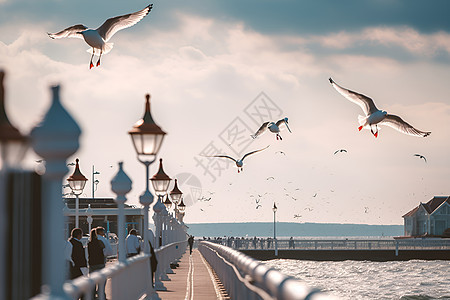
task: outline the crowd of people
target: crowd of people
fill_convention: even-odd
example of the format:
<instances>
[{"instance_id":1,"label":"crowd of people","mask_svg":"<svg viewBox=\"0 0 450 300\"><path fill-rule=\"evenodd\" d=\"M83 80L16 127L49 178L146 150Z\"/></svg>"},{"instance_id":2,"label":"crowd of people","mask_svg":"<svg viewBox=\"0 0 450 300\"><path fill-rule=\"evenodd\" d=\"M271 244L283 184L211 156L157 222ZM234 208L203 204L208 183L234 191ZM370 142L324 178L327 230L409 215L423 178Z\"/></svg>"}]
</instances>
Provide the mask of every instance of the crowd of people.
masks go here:
<instances>
[{"instance_id":1,"label":"crowd of people","mask_svg":"<svg viewBox=\"0 0 450 300\"><path fill-rule=\"evenodd\" d=\"M229 237L225 236L223 237L203 237L203 241L204 240L219 244L233 248L238 249L271 249L275 247L274 238L270 237L264 238L266 237L259 237L261 238L255 237L251 238L247 237ZM295 243L293 237L290 237L288 244L290 249L295 249Z\"/></svg>"},{"instance_id":2,"label":"crowd of people","mask_svg":"<svg viewBox=\"0 0 450 300\"><path fill-rule=\"evenodd\" d=\"M68 279L74 279L80 276L87 276L91 273L100 270L105 267L108 255L109 256L115 255L110 243L105 235L105 229L102 227L97 227L90 231L87 247L87 258L86 255L85 247L82 242L83 233L81 228L74 228L71 232L71 236L66 243L65 252L65 256L68 263ZM126 239L126 257L128 258L139 254L141 250L141 242L138 237L136 229L131 229ZM149 242L151 258L152 283L153 281L154 273L156 270L157 262L155 253L152 244ZM98 285L93 293L92 299L100 297L100 293L105 291L105 283L101 289Z\"/></svg>"}]
</instances>

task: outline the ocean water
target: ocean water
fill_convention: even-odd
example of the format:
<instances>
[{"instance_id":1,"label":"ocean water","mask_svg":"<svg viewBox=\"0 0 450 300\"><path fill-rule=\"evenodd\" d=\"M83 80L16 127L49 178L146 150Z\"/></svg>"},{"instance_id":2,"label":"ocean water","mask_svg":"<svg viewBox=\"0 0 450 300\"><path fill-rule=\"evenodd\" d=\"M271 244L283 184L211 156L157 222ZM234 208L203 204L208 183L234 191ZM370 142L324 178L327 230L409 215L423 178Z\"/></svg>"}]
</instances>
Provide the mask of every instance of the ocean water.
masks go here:
<instances>
[{"instance_id":1,"label":"ocean water","mask_svg":"<svg viewBox=\"0 0 450 300\"><path fill-rule=\"evenodd\" d=\"M408 300L445 299L450 300L450 261L428 261L420 260L385 262L357 261L343 261L339 262L323 261L306 261L281 259L264 262L268 265L286 274L296 278L331 295L344 299L395 299Z\"/></svg>"}]
</instances>

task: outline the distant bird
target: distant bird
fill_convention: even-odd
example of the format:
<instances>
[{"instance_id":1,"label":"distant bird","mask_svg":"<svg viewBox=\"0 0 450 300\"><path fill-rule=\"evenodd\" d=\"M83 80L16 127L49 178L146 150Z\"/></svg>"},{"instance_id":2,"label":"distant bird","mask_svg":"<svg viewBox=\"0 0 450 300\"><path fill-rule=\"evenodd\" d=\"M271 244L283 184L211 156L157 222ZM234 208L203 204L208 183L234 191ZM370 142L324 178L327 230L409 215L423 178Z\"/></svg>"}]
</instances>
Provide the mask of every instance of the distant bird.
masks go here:
<instances>
[{"instance_id":1,"label":"distant bird","mask_svg":"<svg viewBox=\"0 0 450 300\"><path fill-rule=\"evenodd\" d=\"M107 54L113 47L113 43L108 43L108 42L114 34L120 30L133 26L145 17L151 11L153 3L141 10L133 13L132 13L107 19L98 29L89 29L83 24L74 25L54 34L48 33L49 37L53 39L57 39L69 37L70 38L79 38L84 39L87 44L93 48L88 50L88 52L92 52L90 63L90 69L94 66L92 60L95 54L99 56L96 66L100 66L100 61L102 54Z\"/></svg>"},{"instance_id":2,"label":"distant bird","mask_svg":"<svg viewBox=\"0 0 450 300\"><path fill-rule=\"evenodd\" d=\"M207 198L203 196L202 197L197 199L200 201L205 201L206 202L211 200L211 196L210 198Z\"/></svg>"},{"instance_id":3,"label":"distant bird","mask_svg":"<svg viewBox=\"0 0 450 300\"><path fill-rule=\"evenodd\" d=\"M258 204L260 201L260 199L255 199L256 204Z\"/></svg>"},{"instance_id":4,"label":"distant bird","mask_svg":"<svg viewBox=\"0 0 450 300\"><path fill-rule=\"evenodd\" d=\"M275 178L271 176L271 177L266 178L266 180L272 179L273 181Z\"/></svg>"},{"instance_id":5,"label":"distant bird","mask_svg":"<svg viewBox=\"0 0 450 300\"><path fill-rule=\"evenodd\" d=\"M298 199L294 197L291 196L291 198L295 201L299 200Z\"/></svg>"},{"instance_id":6,"label":"distant bird","mask_svg":"<svg viewBox=\"0 0 450 300\"><path fill-rule=\"evenodd\" d=\"M256 207L256 209L260 209L258 208L262 207L259 203Z\"/></svg>"},{"instance_id":7,"label":"distant bird","mask_svg":"<svg viewBox=\"0 0 450 300\"><path fill-rule=\"evenodd\" d=\"M427 160L425 156L418 154L414 154L414 156L416 156L422 159L424 159L425 162L427 162Z\"/></svg>"},{"instance_id":8,"label":"distant bird","mask_svg":"<svg viewBox=\"0 0 450 300\"><path fill-rule=\"evenodd\" d=\"M336 150L334 153L334 155L341 152L346 152L347 154L347 150L343 149L338 149L340 150Z\"/></svg>"},{"instance_id":9,"label":"distant bird","mask_svg":"<svg viewBox=\"0 0 450 300\"><path fill-rule=\"evenodd\" d=\"M240 159L235 159L227 155L221 155L207 156L205 157L210 157L227 158L232 160L235 162L238 169L238 173L241 173L239 172L243 171L243 160L247 157L251 155L264 150L268 148L270 145L267 146L267 147L258 150L252 151L246 154Z\"/></svg>"},{"instance_id":10,"label":"distant bird","mask_svg":"<svg viewBox=\"0 0 450 300\"><path fill-rule=\"evenodd\" d=\"M301 218L302 216L298 214L294 214L294 218Z\"/></svg>"},{"instance_id":11,"label":"distant bird","mask_svg":"<svg viewBox=\"0 0 450 300\"><path fill-rule=\"evenodd\" d=\"M288 118L286 117L283 119L279 119L276 123L272 122L267 122L263 123L256 133L250 136L254 139L255 139L266 131L266 129L269 129L269 131L276 134L276 139L278 140L282 140L282 138L280 134L280 125L284 123L289 131L290 133L291 131L288 125Z\"/></svg>"},{"instance_id":12,"label":"distant bird","mask_svg":"<svg viewBox=\"0 0 450 300\"><path fill-rule=\"evenodd\" d=\"M307 207L308 208L304 208L304 210L313 211L313 208Z\"/></svg>"},{"instance_id":13,"label":"distant bird","mask_svg":"<svg viewBox=\"0 0 450 300\"><path fill-rule=\"evenodd\" d=\"M317 193L316 193L312 196L315 197L317 196Z\"/></svg>"},{"instance_id":14,"label":"distant bird","mask_svg":"<svg viewBox=\"0 0 450 300\"><path fill-rule=\"evenodd\" d=\"M275 154L279 154L277 153L284 155L286 155L285 152L281 151L277 151L276 153L275 151Z\"/></svg>"},{"instance_id":15,"label":"distant bird","mask_svg":"<svg viewBox=\"0 0 450 300\"><path fill-rule=\"evenodd\" d=\"M369 207L364 207L365 211L363 212L368 213L369 211Z\"/></svg>"},{"instance_id":16,"label":"distant bird","mask_svg":"<svg viewBox=\"0 0 450 300\"><path fill-rule=\"evenodd\" d=\"M73 163L68 163L67 166L75 166L75 163L71 162Z\"/></svg>"},{"instance_id":17,"label":"distant bird","mask_svg":"<svg viewBox=\"0 0 450 300\"><path fill-rule=\"evenodd\" d=\"M366 96L342 87L334 82L332 78L328 78L331 84L339 93L352 102L360 106L364 112L366 116L359 116L358 118L360 125L359 130L365 128L371 130L372 134L376 137L378 136L378 125L384 125L389 126L405 134L414 136L425 137L431 134L431 132L424 132L416 129L402 119L398 116L389 114L385 111L378 110L372 99Z\"/></svg>"}]
</instances>

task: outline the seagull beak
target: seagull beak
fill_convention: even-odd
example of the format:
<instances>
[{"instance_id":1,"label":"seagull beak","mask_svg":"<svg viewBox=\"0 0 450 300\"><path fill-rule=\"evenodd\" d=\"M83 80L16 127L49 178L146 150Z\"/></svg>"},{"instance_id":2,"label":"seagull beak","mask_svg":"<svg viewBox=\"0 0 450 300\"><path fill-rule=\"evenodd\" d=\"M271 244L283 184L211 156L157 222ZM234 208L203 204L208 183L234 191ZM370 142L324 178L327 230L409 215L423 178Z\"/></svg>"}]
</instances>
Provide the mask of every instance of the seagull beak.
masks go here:
<instances>
[{"instance_id":1,"label":"seagull beak","mask_svg":"<svg viewBox=\"0 0 450 300\"><path fill-rule=\"evenodd\" d=\"M289 122L285 121L285 124L289 132L292 133L288 125L288 123Z\"/></svg>"}]
</instances>

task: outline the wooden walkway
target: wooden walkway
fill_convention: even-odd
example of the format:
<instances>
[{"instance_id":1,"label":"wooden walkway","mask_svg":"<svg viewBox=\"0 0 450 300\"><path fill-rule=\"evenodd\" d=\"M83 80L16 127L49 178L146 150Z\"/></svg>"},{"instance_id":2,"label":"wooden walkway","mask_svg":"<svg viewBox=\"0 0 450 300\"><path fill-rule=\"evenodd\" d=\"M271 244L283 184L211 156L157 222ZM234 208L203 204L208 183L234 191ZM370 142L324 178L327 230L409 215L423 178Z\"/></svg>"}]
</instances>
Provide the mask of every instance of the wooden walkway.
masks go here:
<instances>
[{"instance_id":1,"label":"wooden walkway","mask_svg":"<svg viewBox=\"0 0 450 300\"><path fill-rule=\"evenodd\" d=\"M176 274L167 274L172 281L163 281L164 286L167 288L167 291L158 291L158 294L161 299L179 300L178 299L194 300L229 299L224 292L221 284L207 263L196 248L194 249L192 255L189 255L189 250L184 254L179 263L179 267L173 270Z\"/></svg>"}]
</instances>

